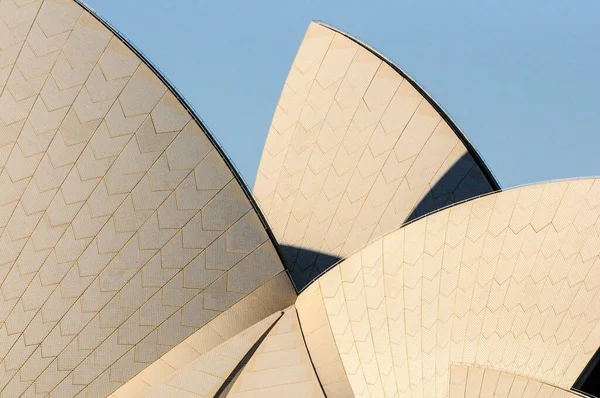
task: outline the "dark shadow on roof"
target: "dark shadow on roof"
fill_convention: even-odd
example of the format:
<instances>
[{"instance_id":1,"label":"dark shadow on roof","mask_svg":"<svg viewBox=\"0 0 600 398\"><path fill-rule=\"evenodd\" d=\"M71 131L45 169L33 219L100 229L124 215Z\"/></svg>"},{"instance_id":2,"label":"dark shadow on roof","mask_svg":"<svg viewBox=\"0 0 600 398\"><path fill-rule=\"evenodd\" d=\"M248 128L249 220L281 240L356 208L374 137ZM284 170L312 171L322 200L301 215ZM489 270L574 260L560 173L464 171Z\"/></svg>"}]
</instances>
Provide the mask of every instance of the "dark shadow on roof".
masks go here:
<instances>
[{"instance_id":1,"label":"dark shadow on roof","mask_svg":"<svg viewBox=\"0 0 600 398\"><path fill-rule=\"evenodd\" d=\"M456 203L488 193L493 192L494 188L489 183L472 157L469 153L465 153L442 177L429 191L415 207L403 223L403 225L423 216L447 206Z\"/></svg>"},{"instance_id":2,"label":"dark shadow on roof","mask_svg":"<svg viewBox=\"0 0 600 398\"><path fill-rule=\"evenodd\" d=\"M312 282L312 281L325 272L342 259L341 257L300 247L284 245L280 245L280 251L284 259L285 265L295 287L298 292L302 290Z\"/></svg>"},{"instance_id":3,"label":"dark shadow on roof","mask_svg":"<svg viewBox=\"0 0 600 398\"><path fill-rule=\"evenodd\" d=\"M594 397L600 397L600 347L593 356L573 385L571 390Z\"/></svg>"},{"instance_id":4,"label":"dark shadow on roof","mask_svg":"<svg viewBox=\"0 0 600 398\"><path fill-rule=\"evenodd\" d=\"M422 200L416 205L409 215L398 228L423 216L450 205L494 191L488 180L470 154L467 152L459 159L450 168L424 196ZM279 247L286 267L294 285L298 292L302 291L316 279L344 258L328 253L320 252L301 247L281 245ZM363 247L355 247L353 251L361 249ZM380 236L375 236L371 240L376 239Z\"/></svg>"}]
</instances>

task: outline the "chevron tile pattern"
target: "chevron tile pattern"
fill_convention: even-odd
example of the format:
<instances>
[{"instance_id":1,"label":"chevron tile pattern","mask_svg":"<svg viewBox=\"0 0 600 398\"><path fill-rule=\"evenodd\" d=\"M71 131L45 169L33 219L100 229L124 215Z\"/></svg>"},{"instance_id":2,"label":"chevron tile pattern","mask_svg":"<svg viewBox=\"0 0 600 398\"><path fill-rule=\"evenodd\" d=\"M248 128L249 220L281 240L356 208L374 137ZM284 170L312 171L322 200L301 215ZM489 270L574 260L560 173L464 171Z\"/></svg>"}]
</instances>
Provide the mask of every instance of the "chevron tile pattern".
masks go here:
<instances>
[{"instance_id":1,"label":"chevron tile pattern","mask_svg":"<svg viewBox=\"0 0 600 398\"><path fill-rule=\"evenodd\" d=\"M450 387L449 398L498 398L502 397L513 398L529 397L534 398L572 398L581 397L582 395L531 379L521 376L495 370L458 364L451 366L450 373Z\"/></svg>"},{"instance_id":2,"label":"chevron tile pattern","mask_svg":"<svg viewBox=\"0 0 600 398\"><path fill-rule=\"evenodd\" d=\"M301 250L288 250L286 261L299 290L333 263L329 258L344 257L384 234L395 229L407 220L452 203L492 191L492 186L449 124L418 91L412 82L404 78L370 49L323 25L312 23L308 30L285 83L265 145L257 176L254 193L280 244Z\"/></svg>"},{"instance_id":3,"label":"chevron tile pattern","mask_svg":"<svg viewBox=\"0 0 600 398\"><path fill-rule=\"evenodd\" d=\"M492 194L499 186L455 124L417 84L377 52L333 28L317 23L311 24L290 71L274 116L257 176L255 193L275 236L276 242L248 191L201 122L162 77L113 30L75 0L0 0L0 396L13 397L331 397L579 397L569 390L600 345L600 180L588 179L540 184Z\"/></svg>"},{"instance_id":4,"label":"chevron tile pattern","mask_svg":"<svg viewBox=\"0 0 600 398\"><path fill-rule=\"evenodd\" d=\"M281 318L260 344L257 350L250 358L228 392L226 397L237 398L255 397L274 398L280 397L299 398L324 398L306 348L295 308L292 306L286 310Z\"/></svg>"},{"instance_id":5,"label":"chevron tile pattern","mask_svg":"<svg viewBox=\"0 0 600 398\"><path fill-rule=\"evenodd\" d=\"M296 295L291 284L290 280L285 272L281 272L212 320L207 324L147 367L141 372L122 386L112 394L110 398L128 398L136 396L143 396L152 387L152 391L162 391L163 387L157 390L153 388L178 372L209 352L219 344L224 344L247 329L276 312L280 312L294 303L296 299Z\"/></svg>"},{"instance_id":6,"label":"chevron tile pattern","mask_svg":"<svg viewBox=\"0 0 600 398\"><path fill-rule=\"evenodd\" d=\"M147 368L145 377L154 381L163 379L148 389L141 389L134 383L128 383L111 396L138 397L213 397L217 396L238 397L324 397L313 369L303 338L295 308L291 306L284 311L272 314L166 377L161 368L155 368L152 373L147 373L152 367Z\"/></svg>"},{"instance_id":7,"label":"chevron tile pattern","mask_svg":"<svg viewBox=\"0 0 600 398\"><path fill-rule=\"evenodd\" d=\"M143 393L143 397L187 397L210 398L215 397L219 390L244 357L264 334L279 321L281 313L275 313L250 327L188 364ZM126 391L123 387L118 391L125 397L133 397L138 396L140 390ZM154 382L165 377L161 371L154 374L145 375Z\"/></svg>"},{"instance_id":8,"label":"chevron tile pattern","mask_svg":"<svg viewBox=\"0 0 600 398\"><path fill-rule=\"evenodd\" d=\"M72 0L15 1L0 0L0 304L0 393L4 396L106 396L218 316L284 270L277 253L251 203L221 155L202 128L156 74L109 29ZM279 285L288 292L277 296L286 307L294 294L291 285ZM256 310L256 317L245 320L248 327L273 312Z\"/></svg>"},{"instance_id":9,"label":"chevron tile pattern","mask_svg":"<svg viewBox=\"0 0 600 398\"><path fill-rule=\"evenodd\" d=\"M387 397L403 396L420 397L447 396L451 363L464 363L520 375L568 390L600 345L600 180L576 180L528 186L491 195L454 206L430 215L387 235L356 253L318 279L319 290L308 290L300 295L320 293L327 313L330 327L354 396Z\"/></svg>"},{"instance_id":10,"label":"chevron tile pattern","mask_svg":"<svg viewBox=\"0 0 600 398\"><path fill-rule=\"evenodd\" d=\"M2 0L0 3L0 97L1 99L11 74L15 68L15 64L20 54L23 50L31 55L33 49L24 43L32 30L32 26L43 0ZM2 167L4 166L8 152L10 152L10 141L14 134L14 129L9 128L7 132L12 130L13 134L7 133L7 137L0 142L0 158ZM12 95L4 100L15 106L17 104L9 100L13 98ZM39 34L40 30L37 26L34 34ZM28 66L21 63L17 69ZM2 121L4 125L7 121L10 126L10 120ZM22 79L24 75L19 71L19 73Z\"/></svg>"}]
</instances>

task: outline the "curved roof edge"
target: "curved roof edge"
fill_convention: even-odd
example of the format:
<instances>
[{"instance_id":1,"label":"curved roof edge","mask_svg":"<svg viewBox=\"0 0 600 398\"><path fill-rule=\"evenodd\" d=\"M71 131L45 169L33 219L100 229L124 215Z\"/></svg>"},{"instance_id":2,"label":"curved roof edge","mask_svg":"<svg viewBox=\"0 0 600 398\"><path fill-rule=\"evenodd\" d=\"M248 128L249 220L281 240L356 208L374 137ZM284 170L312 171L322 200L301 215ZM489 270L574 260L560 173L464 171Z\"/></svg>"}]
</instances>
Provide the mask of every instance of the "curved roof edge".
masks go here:
<instances>
[{"instance_id":1,"label":"curved roof edge","mask_svg":"<svg viewBox=\"0 0 600 398\"><path fill-rule=\"evenodd\" d=\"M316 23L342 35L361 46L387 64L411 84L428 102L439 114L446 122L458 137L481 170L484 175L492 187L494 191L502 191L502 188L485 161L455 122L441 106L437 103L433 97L408 74L380 52L367 44L339 29L329 24L319 21L313 21Z\"/></svg>"},{"instance_id":2,"label":"curved roof edge","mask_svg":"<svg viewBox=\"0 0 600 398\"><path fill-rule=\"evenodd\" d=\"M317 280L331 270L338 266L350 257L354 255L373 243L382 239L414 223L432 215L463 204L469 202L489 196L505 192L509 192L528 187L545 185L563 182L568 182L584 180L600 180L600 176L584 176L543 181L520 185L509 188L505 190L499 190L472 197L444 206L415 218L404 224L392 230L369 242L364 246L354 251L344 258L342 258L334 263L328 268L315 277L301 289L296 293L300 294L310 286ZM600 350L599 352L598 362L600 362Z\"/></svg>"},{"instance_id":3,"label":"curved roof edge","mask_svg":"<svg viewBox=\"0 0 600 398\"><path fill-rule=\"evenodd\" d=\"M529 382L538 383L559 391L559 394L555 394L556 391L546 391L551 394L547 396L559 398L580 397L594 397L583 392L565 388L551 383L547 383L536 378L528 376L524 374L511 371L506 371L497 368L482 366L478 364L462 363L457 363L451 364L450 369L451 379L452 377L452 372L458 369L464 368L468 371L475 369L483 370L485 372L482 378L477 379L481 381L479 386L481 390L485 382L486 377L490 377L486 374L488 371L497 372L502 378L502 375L506 375L516 377L522 377L527 379L527 387L529 387ZM467 392L467 378L465 378L463 383L460 383L460 388L458 393L462 393L463 387L465 388L464 395L465 398L473 398L480 397L480 395L473 395ZM452 387L450 388L449 398L453 398ZM537 396L541 397L540 393L543 389L539 389L536 395ZM494 393L493 397L499 396Z\"/></svg>"},{"instance_id":4,"label":"curved roof edge","mask_svg":"<svg viewBox=\"0 0 600 398\"><path fill-rule=\"evenodd\" d=\"M216 138L210 131L204 122L187 100L158 68L130 41L117 29L101 16L92 8L82 0L72 0L76 3L108 29L113 34L135 54L160 80L166 87L184 107L191 117L200 127L223 160L228 168L231 172L255 211L275 249L282 264L285 264L284 259L279 246L269 225L246 183L232 161ZM283 267L295 290L298 294L298 290L287 268Z\"/></svg>"}]
</instances>

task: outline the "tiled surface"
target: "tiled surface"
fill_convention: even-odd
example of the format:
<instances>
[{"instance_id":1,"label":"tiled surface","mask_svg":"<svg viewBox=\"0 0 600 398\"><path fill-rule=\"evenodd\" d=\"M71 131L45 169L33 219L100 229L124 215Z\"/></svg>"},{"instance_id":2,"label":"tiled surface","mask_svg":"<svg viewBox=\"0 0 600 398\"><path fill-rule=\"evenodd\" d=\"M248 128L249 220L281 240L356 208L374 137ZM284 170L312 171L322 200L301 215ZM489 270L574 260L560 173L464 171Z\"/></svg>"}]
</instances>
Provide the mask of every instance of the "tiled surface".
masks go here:
<instances>
[{"instance_id":1,"label":"tiled surface","mask_svg":"<svg viewBox=\"0 0 600 398\"><path fill-rule=\"evenodd\" d=\"M304 342L295 308L292 306L287 310L252 356L234 383L227 396L233 398L259 397L270 398L286 397L293 398L324 397L312 365Z\"/></svg>"},{"instance_id":2,"label":"tiled surface","mask_svg":"<svg viewBox=\"0 0 600 398\"><path fill-rule=\"evenodd\" d=\"M401 226L406 220L460 200L491 191L491 186L465 147L446 122L409 82L370 51L344 36L324 26L313 23L309 27L286 81L273 118L258 171L254 193L280 244L300 249L285 252L296 285L301 288L339 257L344 257L382 235Z\"/></svg>"},{"instance_id":3,"label":"tiled surface","mask_svg":"<svg viewBox=\"0 0 600 398\"><path fill-rule=\"evenodd\" d=\"M281 272L273 278L235 304L226 311L218 316L147 367L112 394L117 398L126 398L141 395L154 386L161 383L220 344L224 344L235 336L249 328L275 312L283 310L294 303L296 296L286 272Z\"/></svg>"},{"instance_id":4,"label":"tiled surface","mask_svg":"<svg viewBox=\"0 0 600 398\"><path fill-rule=\"evenodd\" d=\"M72 0L0 0L0 359L0 394L8 396L105 396L283 270L276 252L253 208L222 158L182 105L153 72L113 34Z\"/></svg>"},{"instance_id":5,"label":"tiled surface","mask_svg":"<svg viewBox=\"0 0 600 398\"><path fill-rule=\"evenodd\" d=\"M344 398L352 395L352 391L333 336L321 292L319 283L313 283L299 296L295 304L307 347L317 374L327 397L332 398Z\"/></svg>"},{"instance_id":6,"label":"tiled surface","mask_svg":"<svg viewBox=\"0 0 600 398\"><path fill-rule=\"evenodd\" d=\"M166 360L153 364L113 394L110 398L133 397L213 397L225 383L231 383L229 377L236 367L243 366L229 387L226 397L324 397L310 360L301 331L295 307L291 306L282 313L278 312L249 327L216 347L176 370L166 364ZM259 347L252 354L250 350L257 342ZM263 341L259 340L266 333ZM160 367L154 366L161 363Z\"/></svg>"},{"instance_id":7,"label":"tiled surface","mask_svg":"<svg viewBox=\"0 0 600 398\"><path fill-rule=\"evenodd\" d=\"M556 387L536 380L513 374L491 369L456 364L451 366L450 375L450 385L449 398L565 398L571 398L582 397L579 394Z\"/></svg>"},{"instance_id":8,"label":"tiled surface","mask_svg":"<svg viewBox=\"0 0 600 398\"><path fill-rule=\"evenodd\" d=\"M323 25L311 24L287 79L264 150L254 191L280 243L300 251L285 250L296 285L302 287L337 257L349 257L309 287L275 325L230 387L229 396L323 396L319 380L327 396L536 396L563 396L600 344L600 181L584 180L536 185L492 195L440 211L397 230L405 221L435 209L491 190L490 184L455 133L417 90L371 51ZM0 0L0 396L115 397L142 395L211 396L274 319L268 316L291 305L297 297L261 221L224 160L200 127L158 77L112 33L72 0Z\"/></svg>"},{"instance_id":9,"label":"tiled surface","mask_svg":"<svg viewBox=\"0 0 600 398\"><path fill-rule=\"evenodd\" d=\"M483 197L435 213L387 235L351 256L318 280L320 294L323 299L331 330L352 389L356 396L405 396L420 397L447 396L451 363L464 363L516 374L566 389L570 388L600 344L600 219L600 180L576 180L529 186ZM314 292L310 289L300 295L299 300Z\"/></svg>"},{"instance_id":10,"label":"tiled surface","mask_svg":"<svg viewBox=\"0 0 600 398\"><path fill-rule=\"evenodd\" d=\"M184 397L213 398L232 372L252 347L259 339L280 317L280 313L275 313L243 331L210 351L205 353L186 365L175 370L165 363L160 368L153 365L145 369L140 375L123 386L110 397L114 398L153 397L159 398L166 397ZM145 383L148 388L139 388Z\"/></svg>"}]
</instances>

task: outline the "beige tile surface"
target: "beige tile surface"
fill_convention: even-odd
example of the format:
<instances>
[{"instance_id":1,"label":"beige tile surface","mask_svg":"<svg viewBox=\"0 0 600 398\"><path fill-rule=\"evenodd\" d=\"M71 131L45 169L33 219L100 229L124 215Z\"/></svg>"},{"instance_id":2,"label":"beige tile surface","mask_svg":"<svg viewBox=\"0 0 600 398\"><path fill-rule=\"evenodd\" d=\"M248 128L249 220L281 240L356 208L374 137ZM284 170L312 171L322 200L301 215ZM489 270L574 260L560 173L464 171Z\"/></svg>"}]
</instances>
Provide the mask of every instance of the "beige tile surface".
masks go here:
<instances>
[{"instance_id":1,"label":"beige tile surface","mask_svg":"<svg viewBox=\"0 0 600 398\"><path fill-rule=\"evenodd\" d=\"M296 309L292 306L286 310L284 314L269 333L245 366L228 393L227 397L288 397L292 398L317 397L324 397L323 393L308 354L298 319Z\"/></svg>"},{"instance_id":2,"label":"beige tile surface","mask_svg":"<svg viewBox=\"0 0 600 398\"><path fill-rule=\"evenodd\" d=\"M492 187L459 138L444 119L411 83L369 49L324 25L311 23L287 78L266 141L255 184L254 193L279 242L292 248L284 251L296 284L300 289L332 263L336 257L344 257L384 234L398 228L407 220L452 203L491 191Z\"/></svg>"},{"instance_id":3,"label":"beige tile surface","mask_svg":"<svg viewBox=\"0 0 600 398\"><path fill-rule=\"evenodd\" d=\"M487 368L507 374L521 375L508 381L497 382L500 387L507 385L506 396L528 396L535 387L529 379L566 389L570 388L600 344L600 245L600 180L575 180L528 186L479 198L429 215L385 236L352 255L322 276L298 298L299 303L323 300L329 327L354 396L395 396L432 397L474 390L492 391L478 367ZM473 370L458 369L450 382L450 366L455 363L474 365ZM313 319L302 319L310 330L322 325L312 325ZM324 385L328 383L326 374L318 373ZM308 344L310 352L320 344L312 342ZM505 396L497 388L495 394ZM324 346L328 337L321 337Z\"/></svg>"},{"instance_id":4,"label":"beige tile surface","mask_svg":"<svg viewBox=\"0 0 600 398\"><path fill-rule=\"evenodd\" d=\"M453 364L450 369L450 389L449 398L498 398L502 397L519 398L525 397L538 398L544 398L548 397L555 398L573 398L583 396L574 392L564 389L532 379L523 377L513 374L487 368L471 366L459 364Z\"/></svg>"},{"instance_id":5,"label":"beige tile surface","mask_svg":"<svg viewBox=\"0 0 600 398\"><path fill-rule=\"evenodd\" d=\"M383 396L564 396L600 343L600 223L600 181L588 180L542 184L491 195L437 212L399 229L405 221L460 200L491 191L491 185L447 120L410 82L368 48L324 25L311 24L288 76L272 122L259 169L255 194L287 258L296 284L302 287L339 256L348 258L308 287L276 323L231 385L230 396ZM203 129L156 74L107 28L72 0L0 0L0 395L57 397L212 396L254 343L297 296L261 220L228 165Z\"/></svg>"},{"instance_id":6,"label":"beige tile surface","mask_svg":"<svg viewBox=\"0 0 600 398\"><path fill-rule=\"evenodd\" d=\"M295 304L308 351L310 354L313 365L327 397L334 398L344 398L352 395L352 391L334 339L325 307L319 283L314 283L307 288L298 298Z\"/></svg>"},{"instance_id":7,"label":"beige tile surface","mask_svg":"<svg viewBox=\"0 0 600 398\"><path fill-rule=\"evenodd\" d=\"M204 354L199 354L194 350L196 358L183 366L171 366L169 359L164 357L157 361L111 395L111 398L148 397L185 397L190 396L211 398L215 395L244 357L270 327L274 325L279 321L282 314L278 312L258 322ZM186 347L186 349L193 350L191 346L182 344L177 347ZM181 356L181 350L176 355Z\"/></svg>"},{"instance_id":8,"label":"beige tile surface","mask_svg":"<svg viewBox=\"0 0 600 398\"><path fill-rule=\"evenodd\" d=\"M285 272L281 272L208 323L143 370L113 393L114 397L122 398L143 395L146 391L173 376L181 369L191 366L192 362L212 351L217 345L229 343L248 328L254 328L256 324L277 311L281 311L294 303L296 295L291 286L291 282ZM161 391L166 387L162 387L156 391Z\"/></svg>"},{"instance_id":9,"label":"beige tile surface","mask_svg":"<svg viewBox=\"0 0 600 398\"><path fill-rule=\"evenodd\" d=\"M213 333L220 327L223 341L293 301L295 294L289 282L277 285L284 291L260 296L257 289L275 278L282 283L283 266L255 210L229 168L200 126L155 73L113 33L73 0L1 0L0 5L0 353L0 394L4 396L106 396L175 347L175 353L164 356L165 364L177 368L194 359L195 352L179 344L252 293L254 305L268 296L276 301L246 310L247 314L231 313L232 325L214 322ZM203 342L208 350L214 340Z\"/></svg>"}]
</instances>

